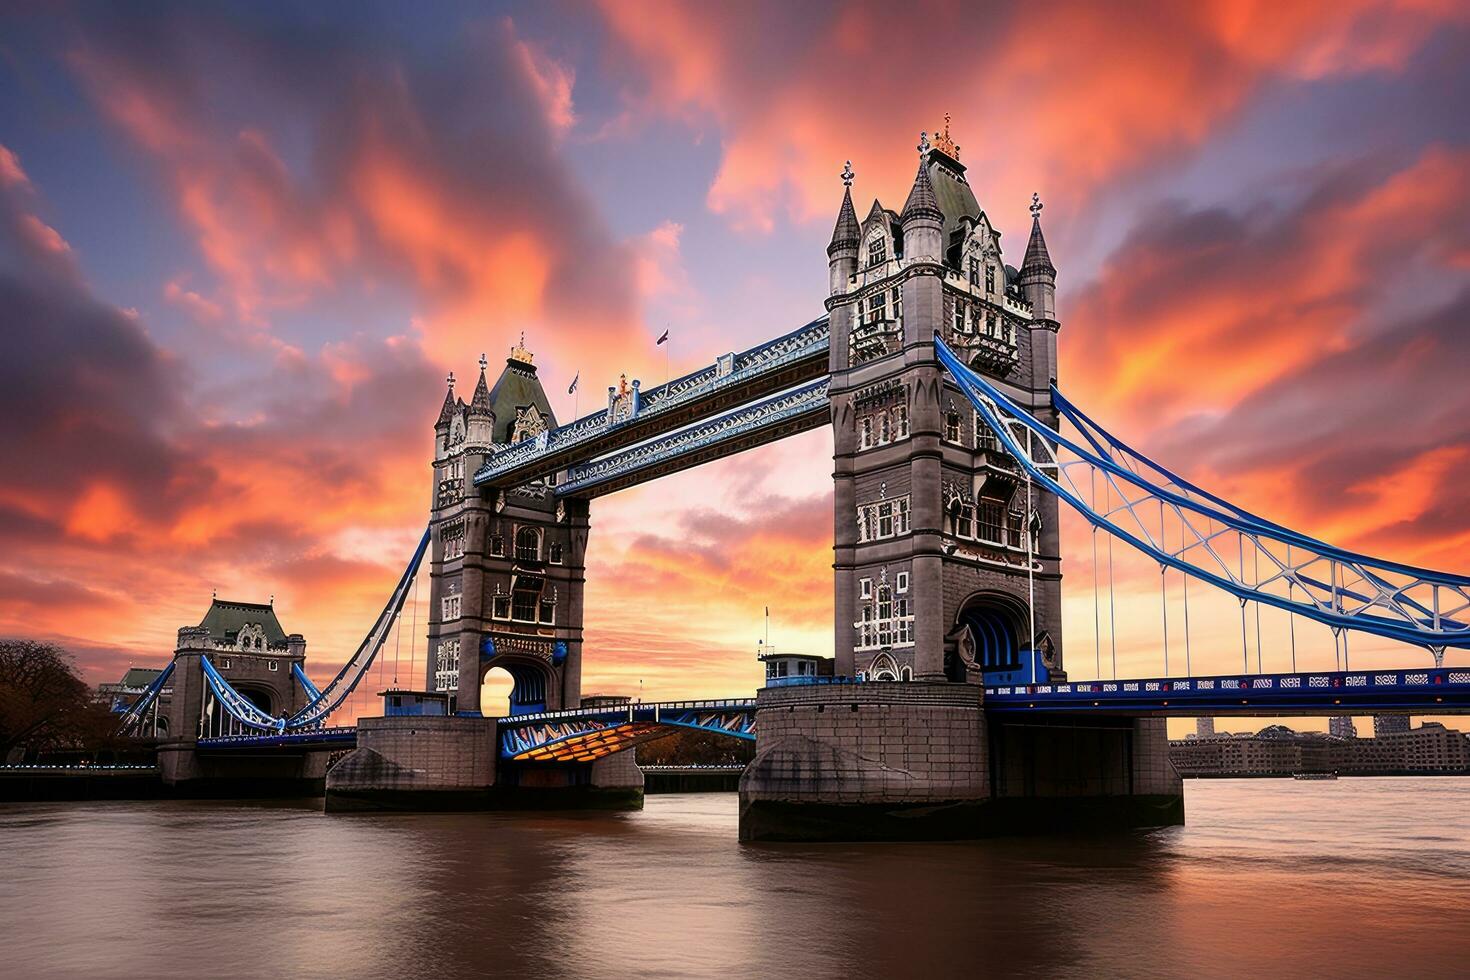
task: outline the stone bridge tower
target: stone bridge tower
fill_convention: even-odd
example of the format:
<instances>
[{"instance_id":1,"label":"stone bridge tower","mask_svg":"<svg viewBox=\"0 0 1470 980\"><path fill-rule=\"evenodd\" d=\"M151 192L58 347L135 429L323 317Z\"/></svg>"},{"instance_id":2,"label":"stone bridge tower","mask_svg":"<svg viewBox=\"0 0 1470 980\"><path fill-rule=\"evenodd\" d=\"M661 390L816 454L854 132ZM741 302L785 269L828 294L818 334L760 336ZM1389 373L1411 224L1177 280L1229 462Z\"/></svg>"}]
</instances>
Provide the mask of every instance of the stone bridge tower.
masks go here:
<instances>
[{"instance_id":1,"label":"stone bridge tower","mask_svg":"<svg viewBox=\"0 0 1470 980\"><path fill-rule=\"evenodd\" d=\"M852 168L842 174L846 187L829 250L830 359L835 491L835 625L837 673L879 680L963 680L980 666L987 674L1028 673L1033 648L1056 675L1061 669L1060 588L1056 499L1028 483L939 364L934 350L936 334L1043 421L1056 425L1049 388L1056 375L1055 278L1034 204L1030 243L1019 271L1002 260L1001 236L977 201L946 125L933 144L921 139L917 174L899 213L875 200L860 223L851 200Z\"/></svg>"},{"instance_id":2,"label":"stone bridge tower","mask_svg":"<svg viewBox=\"0 0 1470 980\"><path fill-rule=\"evenodd\" d=\"M494 386L487 384L487 360L481 357L479 380L469 403L455 397L453 375L436 426L431 512L429 648L426 689L450 692L453 713L480 714L480 683L487 672L499 666L514 678L511 713L558 709L579 705L583 590L588 523L586 499L555 500L548 480L503 491L475 489L472 476L497 449L541 435L558 424L537 375L532 353L522 343L513 348Z\"/></svg>"}]
</instances>

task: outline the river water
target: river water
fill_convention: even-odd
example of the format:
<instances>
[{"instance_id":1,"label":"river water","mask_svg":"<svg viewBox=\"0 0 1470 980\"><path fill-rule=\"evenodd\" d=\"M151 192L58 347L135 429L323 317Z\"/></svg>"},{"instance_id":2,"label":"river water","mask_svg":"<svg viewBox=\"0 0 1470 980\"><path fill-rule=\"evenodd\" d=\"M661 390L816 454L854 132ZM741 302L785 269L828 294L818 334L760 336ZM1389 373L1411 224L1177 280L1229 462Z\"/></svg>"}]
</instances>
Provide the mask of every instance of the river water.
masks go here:
<instances>
[{"instance_id":1,"label":"river water","mask_svg":"<svg viewBox=\"0 0 1470 980\"><path fill-rule=\"evenodd\" d=\"M326 815L307 805L171 802L0 806L0 977L35 977L879 977L993 974L1043 976L1470 976L1470 778L1187 781L1188 826L1132 835L904 845L739 845L734 794L651 795L643 812L623 814Z\"/></svg>"}]
</instances>

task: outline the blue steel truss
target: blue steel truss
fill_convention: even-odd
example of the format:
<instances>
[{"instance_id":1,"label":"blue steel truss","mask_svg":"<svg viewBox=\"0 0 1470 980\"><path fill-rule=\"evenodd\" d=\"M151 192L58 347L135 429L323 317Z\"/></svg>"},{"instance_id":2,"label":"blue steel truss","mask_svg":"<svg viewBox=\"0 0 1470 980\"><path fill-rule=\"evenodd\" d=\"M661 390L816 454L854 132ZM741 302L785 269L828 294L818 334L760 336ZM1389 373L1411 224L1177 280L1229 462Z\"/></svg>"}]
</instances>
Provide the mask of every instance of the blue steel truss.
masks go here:
<instances>
[{"instance_id":1,"label":"blue steel truss","mask_svg":"<svg viewBox=\"0 0 1470 980\"><path fill-rule=\"evenodd\" d=\"M1254 600L1324 623L1335 631L1359 631L1427 647L1440 665L1445 647L1470 647L1470 578L1386 561L1334 547L1258 517L1192 485L1118 441L1075 408L1053 387L1053 398L1062 416L1080 430L1087 445L1065 437L1040 421L967 366L936 336L937 354L975 408L1030 478L1060 497L1092 523L1157 561L1232 594L1242 603ZM1178 540L1167 540L1171 529Z\"/></svg>"},{"instance_id":2,"label":"blue steel truss","mask_svg":"<svg viewBox=\"0 0 1470 980\"><path fill-rule=\"evenodd\" d=\"M823 379L733 411L589 463L569 467L564 480L554 490L559 496L586 492L599 485L653 467L658 467L788 421L829 412L828 378Z\"/></svg>"},{"instance_id":3,"label":"blue steel truss","mask_svg":"<svg viewBox=\"0 0 1470 980\"><path fill-rule=\"evenodd\" d=\"M725 699L721 700L629 704L587 709L575 709L500 718L500 756L510 760L574 761L599 757L670 733L673 729L698 729L747 740L755 740L755 699Z\"/></svg>"},{"instance_id":4,"label":"blue steel truss","mask_svg":"<svg viewBox=\"0 0 1470 980\"><path fill-rule=\"evenodd\" d=\"M132 734L136 729L148 710L155 702L174 672L175 665L171 662L147 687L133 704L123 714L119 722L119 734L125 735Z\"/></svg>"},{"instance_id":5,"label":"blue steel truss","mask_svg":"<svg viewBox=\"0 0 1470 980\"><path fill-rule=\"evenodd\" d=\"M1244 674L1191 678L1164 678L985 687L984 700L986 711L1059 711L1187 716L1208 715L1336 714L1392 710L1420 713L1456 713L1470 711L1470 669L1427 669L1311 672L1280 674Z\"/></svg>"},{"instance_id":6,"label":"blue steel truss","mask_svg":"<svg viewBox=\"0 0 1470 980\"><path fill-rule=\"evenodd\" d=\"M677 407L725 388L740 384L827 350L830 334L829 317L823 316L789 333L742 352L728 355L694 373L639 393L637 418L642 419ZM497 451L473 476L475 485L505 477L548 452L557 452L593 442L608 432L628 422L633 418L615 418L605 409Z\"/></svg>"}]
</instances>

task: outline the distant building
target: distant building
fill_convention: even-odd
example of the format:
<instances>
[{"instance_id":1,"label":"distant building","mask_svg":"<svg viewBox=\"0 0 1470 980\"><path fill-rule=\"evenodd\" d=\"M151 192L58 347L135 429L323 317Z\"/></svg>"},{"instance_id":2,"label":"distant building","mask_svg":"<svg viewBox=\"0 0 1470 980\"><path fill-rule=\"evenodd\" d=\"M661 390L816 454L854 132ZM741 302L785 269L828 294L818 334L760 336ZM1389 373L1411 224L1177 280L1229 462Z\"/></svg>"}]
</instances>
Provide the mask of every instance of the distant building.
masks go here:
<instances>
[{"instance_id":1,"label":"distant building","mask_svg":"<svg viewBox=\"0 0 1470 980\"><path fill-rule=\"evenodd\" d=\"M96 702L105 705L112 711L119 714L125 713L163 672L161 668L130 667L118 682L98 684L95 696ZM160 692L157 700L158 710L151 712L141 733L147 735L165 735L169 732L168 709L172 701L172 686L165 686Z\"/></svg>"},{"instance_id":2,"label":"distant building","mask_svg":"<svg viewBox=\"0 0 1470 980\"><path fill-rule=\"evenodd\" d=\"M1181 776L1286 776L1298 772L1336 772L1346 775L1470 774L1470 737L1436 723L1427 723L1416 729L1386 733L1370 739L1318 733L1300 733L1280 725L1271 725L1254 734L1198 736L1170 742L1170 757Z\"/></svg>"},{"instance_id":3,"label":"distant building","mask_svg":"<svg viewBox=\"0 0 1470 980\"><path fill-rule=\"evenodd\" d=\"M1378 738L1388 734L1403 733L1411 730L1411 719L1409 715L1395 714L1391 715L1374 715L1374 737Z\"/></svg>"},{"instance_id":4,"label":"distant building","mask_svg":"<svg viewBox=\"0 0 1470 980\"><path fill-rule=\"evenodd\" d=\"M122 711L154 681L162 673L162 669L130 667L118 682L98 684L96 691L96 701L107 704L117 711Z\"/></svg>"},{"instance_id":5,"label":"distant building","mask_svg":"<svg viewBox=\"0 0 1470 980\"><path fill-rule=\"evenodd\" d=\"M1329 719L1329 734L1340 738L1351 739L1357 737L1356 727L1351 716L1336 716Z\"/></svg>"},{"instance_id":6,"label":"distant building","mask_svg":"<svg viewBox=\"0 0 1470 980\"><path fill-rule=\"evenodd\" d=\"M1215 720L1211 717L1200 717L1196 719L1196 737L1202 739L1212 738L1216 735Z\"/></svg>"}]
</instances>

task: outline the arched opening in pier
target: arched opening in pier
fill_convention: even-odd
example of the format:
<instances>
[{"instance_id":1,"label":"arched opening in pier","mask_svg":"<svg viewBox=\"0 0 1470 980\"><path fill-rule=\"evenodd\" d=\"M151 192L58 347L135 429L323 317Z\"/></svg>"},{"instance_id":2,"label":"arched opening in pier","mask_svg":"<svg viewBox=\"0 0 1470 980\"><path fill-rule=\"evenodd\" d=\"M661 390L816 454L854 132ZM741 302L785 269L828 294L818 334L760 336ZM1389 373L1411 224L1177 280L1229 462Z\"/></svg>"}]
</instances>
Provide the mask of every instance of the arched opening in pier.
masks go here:
<instances>
[{"instance_id":1,"label":"arched opening in pier","mask_svg":"<svg viewBox=\"0 0 1470 980\"><path fill-rule=\"evenodd\" d=\"M250 685L235 684L236 689L239 693L250 701L253 706L272 717L276 716L273 693L268 690Z\"/></svg>"},{"instance_id":2,"label":"arched opening in pier","mask_svg":"<svg viewBox=\"0 0 1470 980\"><path fill-rule=\"evenodd\" d=\"M957 625L965 625L970 628L974 641L975 664L988 671L1017 669L1021 664L1024 641L1027 612L1023 601L1001 593L977 593L965 601L957 617Z\"/></svg>"},{"instance_id":3,"label":"arched opening in pier","mask_svg":"<svg viewBox=\"0 0 1470 980\"><path fill-rule=\"evenodd\" d=\"M550 699L556 679L549 665L537 659L500 656L481 674L480 708L483 715L497 717L539 712L555 706Z\"/></svg>"},{"instance_id":4,"label":"arched opening in pier","mask_svg":"<svg viewBox=\"0 0 1470 980\"><path fill-rule=\"evenodd\" d=\"M507 670L496 667L487 671L482 680L480 694L480 709L482 714L488 717L503 717L510 714L510 698L515 685L514 679Z\"/></svg>"}]
</instances>

